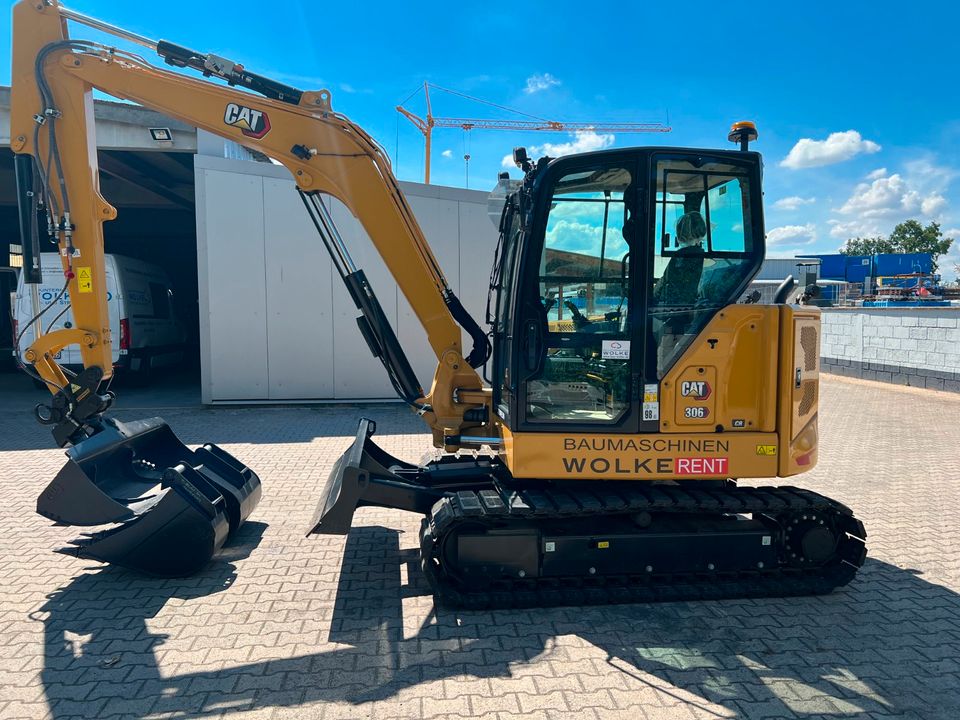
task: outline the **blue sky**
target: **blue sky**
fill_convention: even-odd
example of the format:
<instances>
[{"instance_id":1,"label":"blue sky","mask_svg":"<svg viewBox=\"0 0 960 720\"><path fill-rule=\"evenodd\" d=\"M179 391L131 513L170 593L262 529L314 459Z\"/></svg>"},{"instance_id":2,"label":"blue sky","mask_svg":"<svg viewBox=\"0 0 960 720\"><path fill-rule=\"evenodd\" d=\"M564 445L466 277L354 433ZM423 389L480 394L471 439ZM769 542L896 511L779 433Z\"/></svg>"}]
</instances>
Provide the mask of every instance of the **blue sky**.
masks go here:
<instances>
[{"instance_id":1,"label":"blue sky","mask_svg":"<svg viewBox=\"0 0 960 720\"><path fill-rule=\"evenodd\" d=\"M954 3L912 2L784 3L754 4L743 14L728 3L625 3L597 6L582 2L518 3L317 3L308 1L203 3L169 0L161 5L73 0L68 6L145 35L224 55L252 69L307 89L330 88L335 108L371 132L388 150L400 179L422 180L423 137L393 108L426 80L545 118L580 121L670 121L672 134L585 135L439 130L434 135L433 182L462 187L465 183L464 152L470 153L470 188L492 188L504 158L515 144L555 154L578 149L657 144L724 147L731 121L754 119L761 134L755 149L764 153L769 256L833 251L849 236L886 233L906 217L938 221L960 242L960 104L955 28L960 24L960 11ZM434 92L434 115L507 118L517 116ZM0 33L0 82L9 83L9 14ZM940 266L948 276L960 258L960 248ZM415 96L407 107L423 115L422 96ZM100 37L75 25L73 36Z\"/></svg>"}]
</instances>

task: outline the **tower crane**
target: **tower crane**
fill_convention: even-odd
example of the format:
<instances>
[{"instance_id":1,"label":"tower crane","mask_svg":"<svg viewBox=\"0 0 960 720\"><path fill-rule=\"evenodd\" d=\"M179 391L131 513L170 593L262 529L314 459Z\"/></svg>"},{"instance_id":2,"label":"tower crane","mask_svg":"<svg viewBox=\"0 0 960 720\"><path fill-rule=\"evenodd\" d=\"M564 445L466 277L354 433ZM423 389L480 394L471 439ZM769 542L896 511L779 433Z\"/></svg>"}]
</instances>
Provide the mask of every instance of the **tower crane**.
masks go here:
<instances>
[{"instance_id":1,"label":"tower crane","mask_svg":"<svg viewBox=\"0 0 960 720\"><path fill-rule=\"evenodd\" d=\"M425 137L425 166L424 183L430 185L432 133L434 128L459 128L465 131L478 130L537 131L560 132L580 132L587 131L617 133L664 133L671 132L671 127L658 122L639 123L635 122L572 122L551 120L537 117L523 112L433 84L424 81L423 88L426 104L426 116L422 118L401 105L396 106L397 111L409 120ZM437 117L433 115L429 91L430 87L477 102L526 116L527 120L463 118L465 117Z\"/></svg>"}]
</instances>

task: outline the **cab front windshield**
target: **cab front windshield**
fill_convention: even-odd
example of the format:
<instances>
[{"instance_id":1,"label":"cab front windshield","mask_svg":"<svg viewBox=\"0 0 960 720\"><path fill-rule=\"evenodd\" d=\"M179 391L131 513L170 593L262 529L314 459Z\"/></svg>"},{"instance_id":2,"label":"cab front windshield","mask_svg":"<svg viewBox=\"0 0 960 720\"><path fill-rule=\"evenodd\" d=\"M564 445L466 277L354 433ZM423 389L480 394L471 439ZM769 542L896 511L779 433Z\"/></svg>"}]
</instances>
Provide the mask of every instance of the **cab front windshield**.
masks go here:
<instances>
[{"instance_id":1,"label":"cab front windshield","mask_svg":"<svg viewBox=\"0 0 960 720\"><path fill-rule=\"evenodd\" d=\"M601 173L594 171L568 174L558 183L553 195L546 231L544 252L541 257L540 279L540 295L544 303L551 332L572 332L589 323L592 333L619 332L624 328L627 308L627 268L629 249L623 234L625 210L623 194L631 177L626 170L617 168Z\"/></svg>"},{"instance_id":2,"label":"cab front windshield","mask_svg":"<svg viewBox=\"0 0 960 720\"><path fill-rule=\"evenodd\" d=\"M603 166L571 171L559 177L553 187L537 274L538 302L546 321L545 357L541 371L526 383L526 418L542 422L613 422L622 417L629 406L630 339L630 263L629 226L631 209L625 199L633 186L632 170L621 166Z\"/></svg>"}]
</instances>

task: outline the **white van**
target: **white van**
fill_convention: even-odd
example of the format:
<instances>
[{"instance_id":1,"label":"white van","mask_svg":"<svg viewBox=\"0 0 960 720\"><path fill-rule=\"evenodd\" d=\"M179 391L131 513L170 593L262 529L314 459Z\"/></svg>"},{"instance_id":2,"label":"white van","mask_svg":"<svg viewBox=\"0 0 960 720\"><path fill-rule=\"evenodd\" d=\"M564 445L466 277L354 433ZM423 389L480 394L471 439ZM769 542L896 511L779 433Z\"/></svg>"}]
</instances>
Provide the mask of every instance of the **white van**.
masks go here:
<instances>
[{"instance_id":1,"label":"white van","mask_svg":"<svg viewBox=\"0 0 960 720\"><path fill-rule=\"evenodd\" d=\"M120 255L106 254L105 258L108 311L113 340L112 357L114 369L141 374L152 369L180 364L184 357L186 334L184 327L174 315L170 280L164 271L156 265ZM38 286L39 308L33 308L31 286L25 284L21 273L16 292L14 338L36 313L50 303L62 289L64 280L60 259L56 253L41 253L42 283ZM68 292L41 317L44 332L73 326L73 315L70 309L60 315L69 302ZM70 345L57 354L57 363L73 370L83 369L78 345ZM35 326L25 332L18 349L22 361L23 354L36 339Z\"/></svg>"}]
</instances>

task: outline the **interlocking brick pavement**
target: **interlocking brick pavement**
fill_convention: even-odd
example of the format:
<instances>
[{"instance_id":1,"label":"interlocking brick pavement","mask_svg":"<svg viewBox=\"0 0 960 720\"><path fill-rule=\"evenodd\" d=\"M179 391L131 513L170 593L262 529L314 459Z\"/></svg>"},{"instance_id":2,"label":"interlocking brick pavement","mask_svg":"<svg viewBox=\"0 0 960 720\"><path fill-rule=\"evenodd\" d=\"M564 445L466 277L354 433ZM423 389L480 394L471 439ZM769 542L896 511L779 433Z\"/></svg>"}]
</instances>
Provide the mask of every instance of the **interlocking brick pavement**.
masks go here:
<instances>
[{"instance_id":1,"label":"interlocking brick pavement","mask_svg":"<svg viewBox=\"0 0 960 720\"><path fill-rule=\"evenodd\" d=\"M868 528L870 557L854 584L828 597L473 613L436 610L416 563L418 517L380 510L362 509L348 538L304 538L321 486L334 461L351 441L361 413L378 419L378 443L400 458L417 461L429 446L419 420L399 405L268 408L165 408L161 413L187 444L217 441L257 470L263 481L264 499L237 539L208 570L188 580L151 579L50 552L74 535L75 528L56 527L34 513L35 498L63 461L45 429L35 424L19 395L5 393L0 421L0 472L4 490L0 518L0 718L43 718L439 718L629 718L960 717L960 423L960 397L828 376L822 382L821 463L798 482L853 506ZM120 418L146 417L144 410L120 410Z\"/></svg>"}]
</instances>

